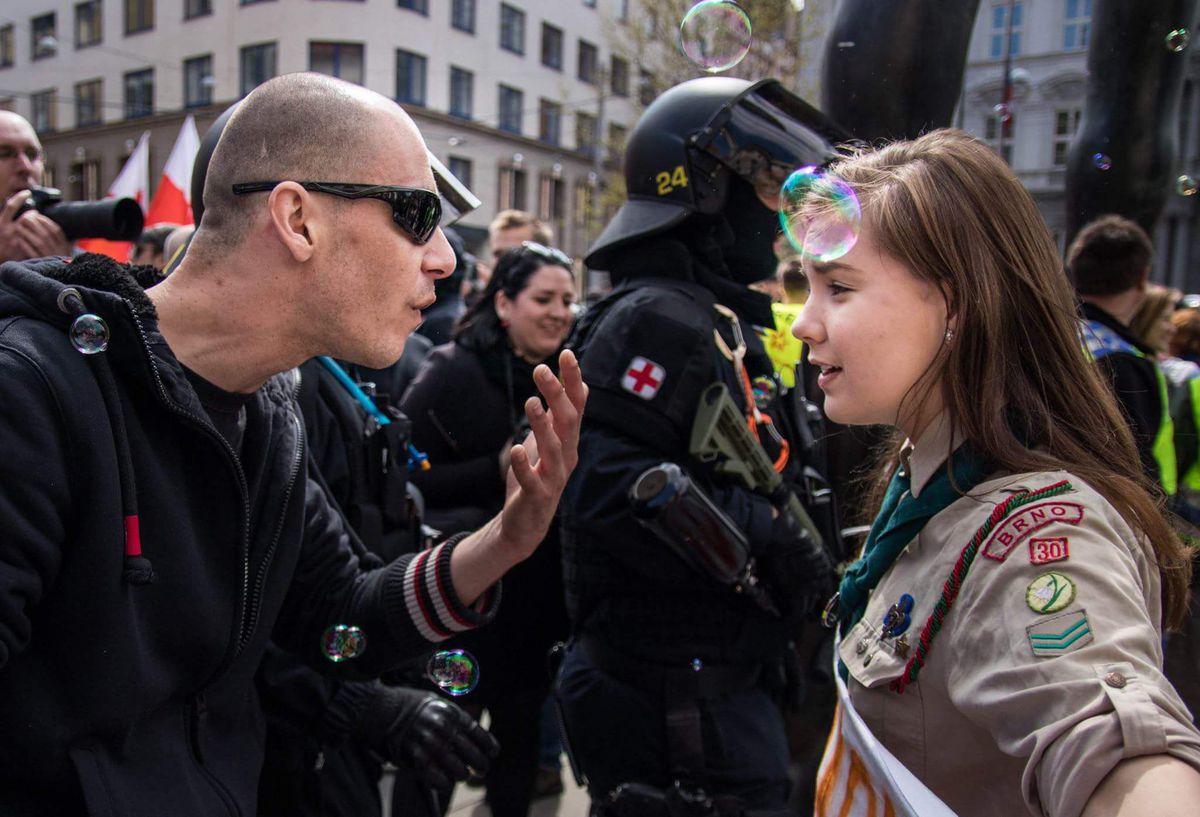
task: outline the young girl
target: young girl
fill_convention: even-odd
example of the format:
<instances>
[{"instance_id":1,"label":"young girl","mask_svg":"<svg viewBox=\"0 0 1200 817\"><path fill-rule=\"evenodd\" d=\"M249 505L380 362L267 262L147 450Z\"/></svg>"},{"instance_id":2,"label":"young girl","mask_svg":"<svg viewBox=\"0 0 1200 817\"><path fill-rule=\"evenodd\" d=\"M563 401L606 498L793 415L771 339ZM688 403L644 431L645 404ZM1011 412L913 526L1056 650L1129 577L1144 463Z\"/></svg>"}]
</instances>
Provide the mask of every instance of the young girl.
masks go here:
<instances>
[{"instance_id":1,"label":"young girl","mask_svg":"<svg viewBox=\"0 0 1200 817\"><path fill-rule=\"evenodd\" d=\"M808 345L830 419L847 424L889 424L898 432L876 499L880 508L862 556L845 574L837 601L840 668L853 705L882 744L959 815L1193 814L1200 797L1200 734L1162 671L1161 631L1184 613L1190 562L1143 479L1130 431L1083 349L1071 292L1055 247L1030 196L993 151L960 131L939 132L848 157L830 169L855 192L862 206L862 228L851 250L837 259L805 259L812 293L792 332ZM817 185L800 213L818 233L840 210L827 185Z\"/></svg>"}]
</instances>

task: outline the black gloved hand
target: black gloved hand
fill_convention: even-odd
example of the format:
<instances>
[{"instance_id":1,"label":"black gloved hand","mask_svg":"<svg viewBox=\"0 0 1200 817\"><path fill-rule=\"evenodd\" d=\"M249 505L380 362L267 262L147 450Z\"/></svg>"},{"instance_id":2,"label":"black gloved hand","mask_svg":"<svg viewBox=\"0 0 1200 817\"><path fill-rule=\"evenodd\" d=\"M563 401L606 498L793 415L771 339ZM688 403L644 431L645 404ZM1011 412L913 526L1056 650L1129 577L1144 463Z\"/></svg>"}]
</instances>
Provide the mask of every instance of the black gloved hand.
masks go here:
<instances>
[{"instance_id":1,"label":"black gloved hand","mask_svg":"<svg viewBox=\"0 0 1200 817\"><path fill-rule=\"evenodd\" d=\"M835 586L835 565L825 548L813 541L789 513L781 512L773 522L770 539L765 550L758 558L760 579L769 587L772 596L785 618L792 618L813 612L829 598Z\"/></svg>"},{"instance_id":2,"label":"black gloved hand","mask_svg":"<svg viewBox=\"0 0 1200 817\"><path fill-rule=\"evenodd\" d=\"M360 723L360 733L370 746L397 765L413 769L424 783L438 790L448 790L454 782L464 780L473 772L483 774L499 750L499 742L459 707L434 694L416 689L381 685L378 693L364 711Z\"/></svg>"}]
</instances>

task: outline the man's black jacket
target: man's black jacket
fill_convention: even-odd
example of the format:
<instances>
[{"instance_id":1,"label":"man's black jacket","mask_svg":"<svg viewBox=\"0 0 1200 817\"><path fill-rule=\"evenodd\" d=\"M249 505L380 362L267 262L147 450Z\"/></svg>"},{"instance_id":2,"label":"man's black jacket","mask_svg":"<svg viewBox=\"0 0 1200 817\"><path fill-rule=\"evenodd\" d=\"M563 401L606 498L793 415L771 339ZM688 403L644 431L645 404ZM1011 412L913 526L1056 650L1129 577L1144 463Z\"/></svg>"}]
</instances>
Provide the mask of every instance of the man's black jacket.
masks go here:
<instances>
[{"instance_id":1,"label":"man's black jacket","mask_svg":"<svg viewBox=\"0 0 1200 817\"><path fill-rule=\"evenodd\" d=\"M264 728L252 681L269 637L322 669L369 678L437 640L491 616L462 606L449 592L449 545L374 571L364 570L347 542L342 521L308 473L303 430L294 402L295 374L275 375L248 400L242 453L236 455L210 421L157 327L153 307L124 267L88 254L68 264L52 259L0 266L0 521L0 798L4 813L122 815L253 815ZM107 351L87 357L74 349L66 334L77 310L61 297L69 286L77 290L87 311L103 317L110 334ZM335 666L320 656L321 633L337 623L358 625L370 645L360 658ZM149 563L136 564L125 551L135 505L142 555Z\"/></svg>"}]
</instances>

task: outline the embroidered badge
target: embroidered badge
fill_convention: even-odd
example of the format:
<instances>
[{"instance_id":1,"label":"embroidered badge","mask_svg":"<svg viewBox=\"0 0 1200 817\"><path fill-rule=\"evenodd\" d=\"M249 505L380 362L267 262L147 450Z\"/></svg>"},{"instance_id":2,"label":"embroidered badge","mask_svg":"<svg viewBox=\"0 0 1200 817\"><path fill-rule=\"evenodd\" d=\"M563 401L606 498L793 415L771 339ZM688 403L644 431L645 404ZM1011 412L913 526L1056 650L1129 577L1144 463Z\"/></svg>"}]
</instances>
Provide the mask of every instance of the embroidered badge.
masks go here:
<instances>
[{"instance_id":1,"label":"embroidered badge","mask_svg":"<svg viewBox=\"0 0 1200 817\"><path fill-rule=\"evenodd\" d=\"M992 534L983 550L984 555L994 560L1005 561L1011 550L1039 529L1056 522L1077 525L1082 521L1084 513L1083 508L1079 503L1052 501L1029 506L1011 516Z\"/></svg>"},{"instance_id":2,"label":"embroidered badge","mask_svg":"<svg viewBox=\"0 0 1200 817\"><path fill-rule=\"evenodd\" d=\"M1077 610L1044 620L1026 628L1030 644L1035 657L1054 657L1080 648L1094 640L1085 610Z\"/></svg>"},{"instance_id":3,"label":"embroidered badge","mask_svg":"<svg viewBox=\"0 0 1200 817\"><path fill-rule=\"evenodd\" d=\"M1067 537L1053 537L1051 538L1031 538L1029 542L1030 560L1032 564L1038 565L1069 559L1069 543Z\"/></svg>"},{"instance_id":4,"label":"embroidered badge","mask_svg":"<svg viewBox=\"0 0 1200 817\"><path fill-rule=\"evenodd\" d=\"M622 388L643 399L650 400L657 394L665 378L665 369L656 363L641 356L637 356L632 359L622 380Z\"/></svg>"},{"instance_id":5,"label":"embroidered badge","mask_svg":"<svg viewBox=\"0 0 1200 817\"><path fill-rule=\"evenodd\" d=\"M1026 602L1031 609L1040 614L1048 614L1058 612L1073 602L1076 594L1076 587L1073 581L1062 572L1046 572L1032 581L1026 591Z\"/></svg>"},{"instance_id":6,"label":"embroidered badge","mask_svg":"<svg viewBox=\"0 0 1200 817\"><path fill-rule=\"evenodd\" d=\"M882 637L887 638L894 638L904 633L911 626L911 614L914 604L914 599L910 594L904 593L897 602L890 607L883 617Z\"/></svg>"}]
</instances>

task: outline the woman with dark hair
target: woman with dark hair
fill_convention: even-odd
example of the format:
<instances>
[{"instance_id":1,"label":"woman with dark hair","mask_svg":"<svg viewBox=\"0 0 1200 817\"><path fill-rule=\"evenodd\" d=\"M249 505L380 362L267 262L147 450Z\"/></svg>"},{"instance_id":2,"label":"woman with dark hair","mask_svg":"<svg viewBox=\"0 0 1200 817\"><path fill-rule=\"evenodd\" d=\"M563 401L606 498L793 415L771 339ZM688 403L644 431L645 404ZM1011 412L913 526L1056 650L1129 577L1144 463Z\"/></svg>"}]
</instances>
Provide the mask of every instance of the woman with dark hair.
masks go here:
<instances>
[{"instance_id":1,"label":"woman with dark hair","mask_svg":"<svg viewBox=\"0 0 1200 817\"><path fill-rule=\"evenodd\" d=\"M449 531L478 528L503 506L509 449L522 428L524 402L534 394L532 371L541 362L553 367L571 324L575 290L568 255L534 242L526 242L501 256L482 295L459 320L451 343L434 348L401 400L401 409L413 421L412 441L428 455L432 468L414 473L411 478L427 499L425 519L432 527ZM550 685L545 666L547 649L567 634L557 527L553 528L535 554L508 573L502 586L503 602L495 622L476 635L454 642L474 654L480 669L479 688L457 702L477 717L485 707L490 713L490 729L502 746L486 777L487 800L494 817L526 817L537 770L540 712Z\"/></svg>"},{"instance_id":2,"label":"woman with dark hair","mask_svg":"<svg viewBox=\"0 0 1200 817\"><path fill-rule=\"evenodd\" d=\"M1200 734L1162 670L1162 629L1179 623L1186 609L1190 556L1165 519L1154 488L1143 474L1128 424L1083 348L1073 297L1055 246L1031 197L994 150L959 131L942 131L845 157L829 169L835 182L816 184L800 209L799 236L823 235L846 206L846 185L861 203L861 231L851 249L839 257L805 258L812 292L792 331L808 346L830 418L843 424L886 424L896 429L873 502L878 512L860 559L848 568L828 612L839 626L839 676L845 686L838 739L831 741L818 790L819 806L827 808L861 783L862 761L845 749L856 713L882 745L946 805L961 815L1034 815L1050 817L1193 813L1200 796Z\"/></svg>"}]
</instances>

